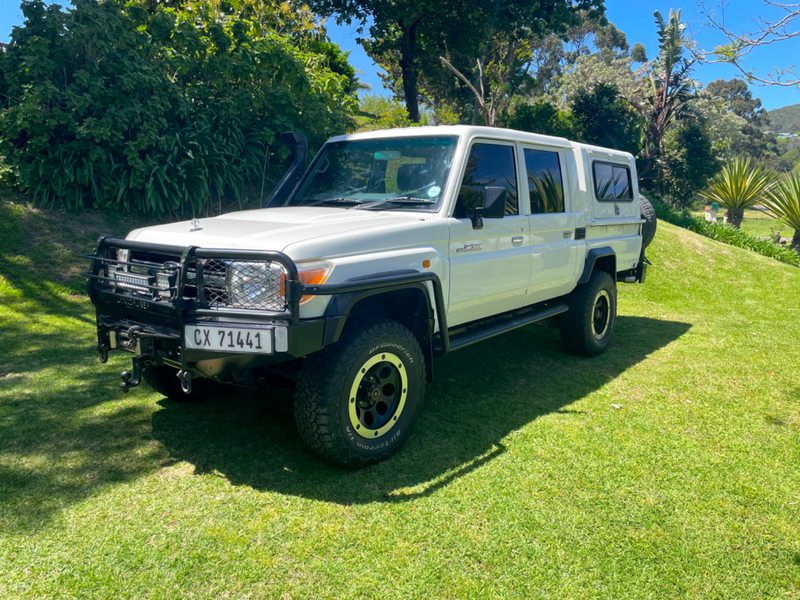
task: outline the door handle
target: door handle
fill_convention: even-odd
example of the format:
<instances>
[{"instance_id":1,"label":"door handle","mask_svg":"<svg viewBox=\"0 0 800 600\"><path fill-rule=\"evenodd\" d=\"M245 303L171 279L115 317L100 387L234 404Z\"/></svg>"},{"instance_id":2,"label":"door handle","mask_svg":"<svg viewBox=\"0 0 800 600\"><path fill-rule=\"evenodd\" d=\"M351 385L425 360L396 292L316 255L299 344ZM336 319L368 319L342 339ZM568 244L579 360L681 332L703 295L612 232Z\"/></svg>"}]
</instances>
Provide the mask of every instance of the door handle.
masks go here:
<instances>
[{"instance_id":1,"label":"door handle","mask_svg":"<svg viewBox=\"0 0 800 600\"><path fill-rule=\"evenodd\" d=\"M522 243L523 241L523 236L514 236L516 237L512 237L512 243L516 244L518 243Z\"/></svg>"},{"instance_id":2,"label":"door handle","mask_svg":"<svg viewBox=\"0 0 800 600\"><path fill-rule=\"evenodd\" d=\"M571 237L573 231L571 230L567 231L563 231L563 236L565 239Z\"/></svg>"}]
</instances>

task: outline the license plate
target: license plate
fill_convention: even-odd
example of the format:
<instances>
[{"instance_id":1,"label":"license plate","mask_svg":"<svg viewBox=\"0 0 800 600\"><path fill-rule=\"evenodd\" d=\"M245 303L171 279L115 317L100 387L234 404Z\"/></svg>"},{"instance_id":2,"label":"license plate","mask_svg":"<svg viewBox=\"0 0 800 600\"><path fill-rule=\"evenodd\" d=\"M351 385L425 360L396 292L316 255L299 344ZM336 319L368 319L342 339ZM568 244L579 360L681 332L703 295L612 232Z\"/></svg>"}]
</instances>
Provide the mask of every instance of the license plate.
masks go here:
<instances>
[{"instance_id":1,"label":"license plate","mask_svg":"<svg viewBox=\"0 0 800 600\"><path fill-rule=\"evenodd\" d=\"M215 327L186 325L184 335L186 348L233 353L262 354L272 354L273 348L272 329L259 329L228 327Z\"/></svg>"}]
</instances>

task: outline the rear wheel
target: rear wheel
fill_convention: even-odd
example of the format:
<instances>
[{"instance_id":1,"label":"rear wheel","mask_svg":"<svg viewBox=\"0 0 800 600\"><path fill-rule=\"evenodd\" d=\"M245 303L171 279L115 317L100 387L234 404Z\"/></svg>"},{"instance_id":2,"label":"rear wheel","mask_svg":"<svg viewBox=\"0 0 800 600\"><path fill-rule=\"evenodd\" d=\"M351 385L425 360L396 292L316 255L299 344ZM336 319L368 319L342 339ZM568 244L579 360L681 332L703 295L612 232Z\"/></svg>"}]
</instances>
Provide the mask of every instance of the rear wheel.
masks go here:
<instances>
[{"instance_id":1,"label":"rear wheel","mask_svg":"<svg viewBox=\"0 0 800 600\"><path fill-rule=\"evenodd\" d=\"M566 298L570 309L562 318L560 328L562 343L565 349L571 353L586 356L595 356L605 351L610 342L615 324L617 299L616 286L610 275L602 271L594 271L586 284L580 285Z\"/></svg>"},{"instance_id":2,"label":"rear wheel","mask_svg":"<svg viewBox=\"0 0 800 600\"><path fill-rule=\"evenodd\" d=\"M183 392L177 369L163 365L147 366L142 368L142 377L153 390L162 395L179 402L189 402L222 393L224 386L214 381L202 378L196 378L192 380L192 391L188 394Z\"/></svg>"},{"instance_id":3,"label":"rear wheel","mask_svg":"<svg viewBox=\"0 0 800 600\"><path fill-rule=\"evenodd\" d=\"M306 444L314 451L331 462L350 468L358 468L383 460L398 450L408 437L416 421L424 398L426 377L424 357L418 342L408 329L390 319L369 318L350 321L338 342L307 358L301 371L295 397L295 415L299 431Z\"/></svg>"}]
</instances>

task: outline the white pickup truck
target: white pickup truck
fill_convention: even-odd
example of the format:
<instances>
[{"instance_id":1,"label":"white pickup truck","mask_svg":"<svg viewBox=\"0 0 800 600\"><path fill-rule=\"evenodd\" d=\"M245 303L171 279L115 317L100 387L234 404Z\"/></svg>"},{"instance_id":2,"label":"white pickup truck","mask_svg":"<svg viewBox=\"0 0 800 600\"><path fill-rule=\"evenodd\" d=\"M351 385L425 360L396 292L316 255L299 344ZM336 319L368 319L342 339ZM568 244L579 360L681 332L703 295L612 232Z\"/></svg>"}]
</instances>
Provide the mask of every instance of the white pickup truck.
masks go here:
<instances>
[{"instance_id":1,"label":"white pickup truck","mask_svg":"<svg viewBox=\"0 0 800 600\"><path fill-rule=\"evenodd\" d=\"M222 384L256 388L286 374L296 379L295 412L299 432L310 448L332 462L349 467L365 466L390 456L407 439L423 405L426 383L432 378L434 357L535 322L557 326L567 351L592 356L608 348L616 316L616 282L644 282L646 269L644 250L656 231L652 206L638 194L635 161L630 154L540 135L496 128L455 126L401 129L340 136L328 141L306 169L307 141L298 131L282 136L294 148L294 162L261 209L134 230L124 239L101 238L92 259L88 288L97 312L98 350L103 362L111 349L133 353L133 369L122 373L123 392L143 379L163 395L188 400L219 392Z\"/></svg>"}]
</instances>

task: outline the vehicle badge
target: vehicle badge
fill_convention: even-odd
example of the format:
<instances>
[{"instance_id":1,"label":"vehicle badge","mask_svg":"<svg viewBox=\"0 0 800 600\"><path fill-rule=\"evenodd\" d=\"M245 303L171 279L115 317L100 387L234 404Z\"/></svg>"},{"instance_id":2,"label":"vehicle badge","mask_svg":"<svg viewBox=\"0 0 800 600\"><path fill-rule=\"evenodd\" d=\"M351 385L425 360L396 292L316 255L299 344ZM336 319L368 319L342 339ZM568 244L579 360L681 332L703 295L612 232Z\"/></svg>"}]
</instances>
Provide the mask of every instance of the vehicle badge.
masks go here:
<instances>
[{"instance_id":1,"label":"vehicle badge","mask_svg":"<svg viewBox=\"0 0 800 600\"><path fill-rule=\"evenodd\" d=\"M620 214L620 209L618 204L615 204L614 206L615 216L619 216Z\"/></svg>"},{"instance_id":2,"label":"vehicle badge","mask_svg":"<svg viewBox=\"0 0 800 600\"><path fill-rule=\"evenodd\" d=\"M479 244L465 244L463 247L455 249L457 253L463 252L467 252L481 250L483 245Z\"/></svg>"},{"instance_id":3,"label":"vehicle badge","mask_svg":"<svg viewBox=\"0 0 800 600\"><path fill-rule=\"evenodd\" d=\"M192 229L191 227L190 232L193 232L204 229L200 227L200 223L198 219L194 217L191 221Z\"/></svg>"}]
</instances>

